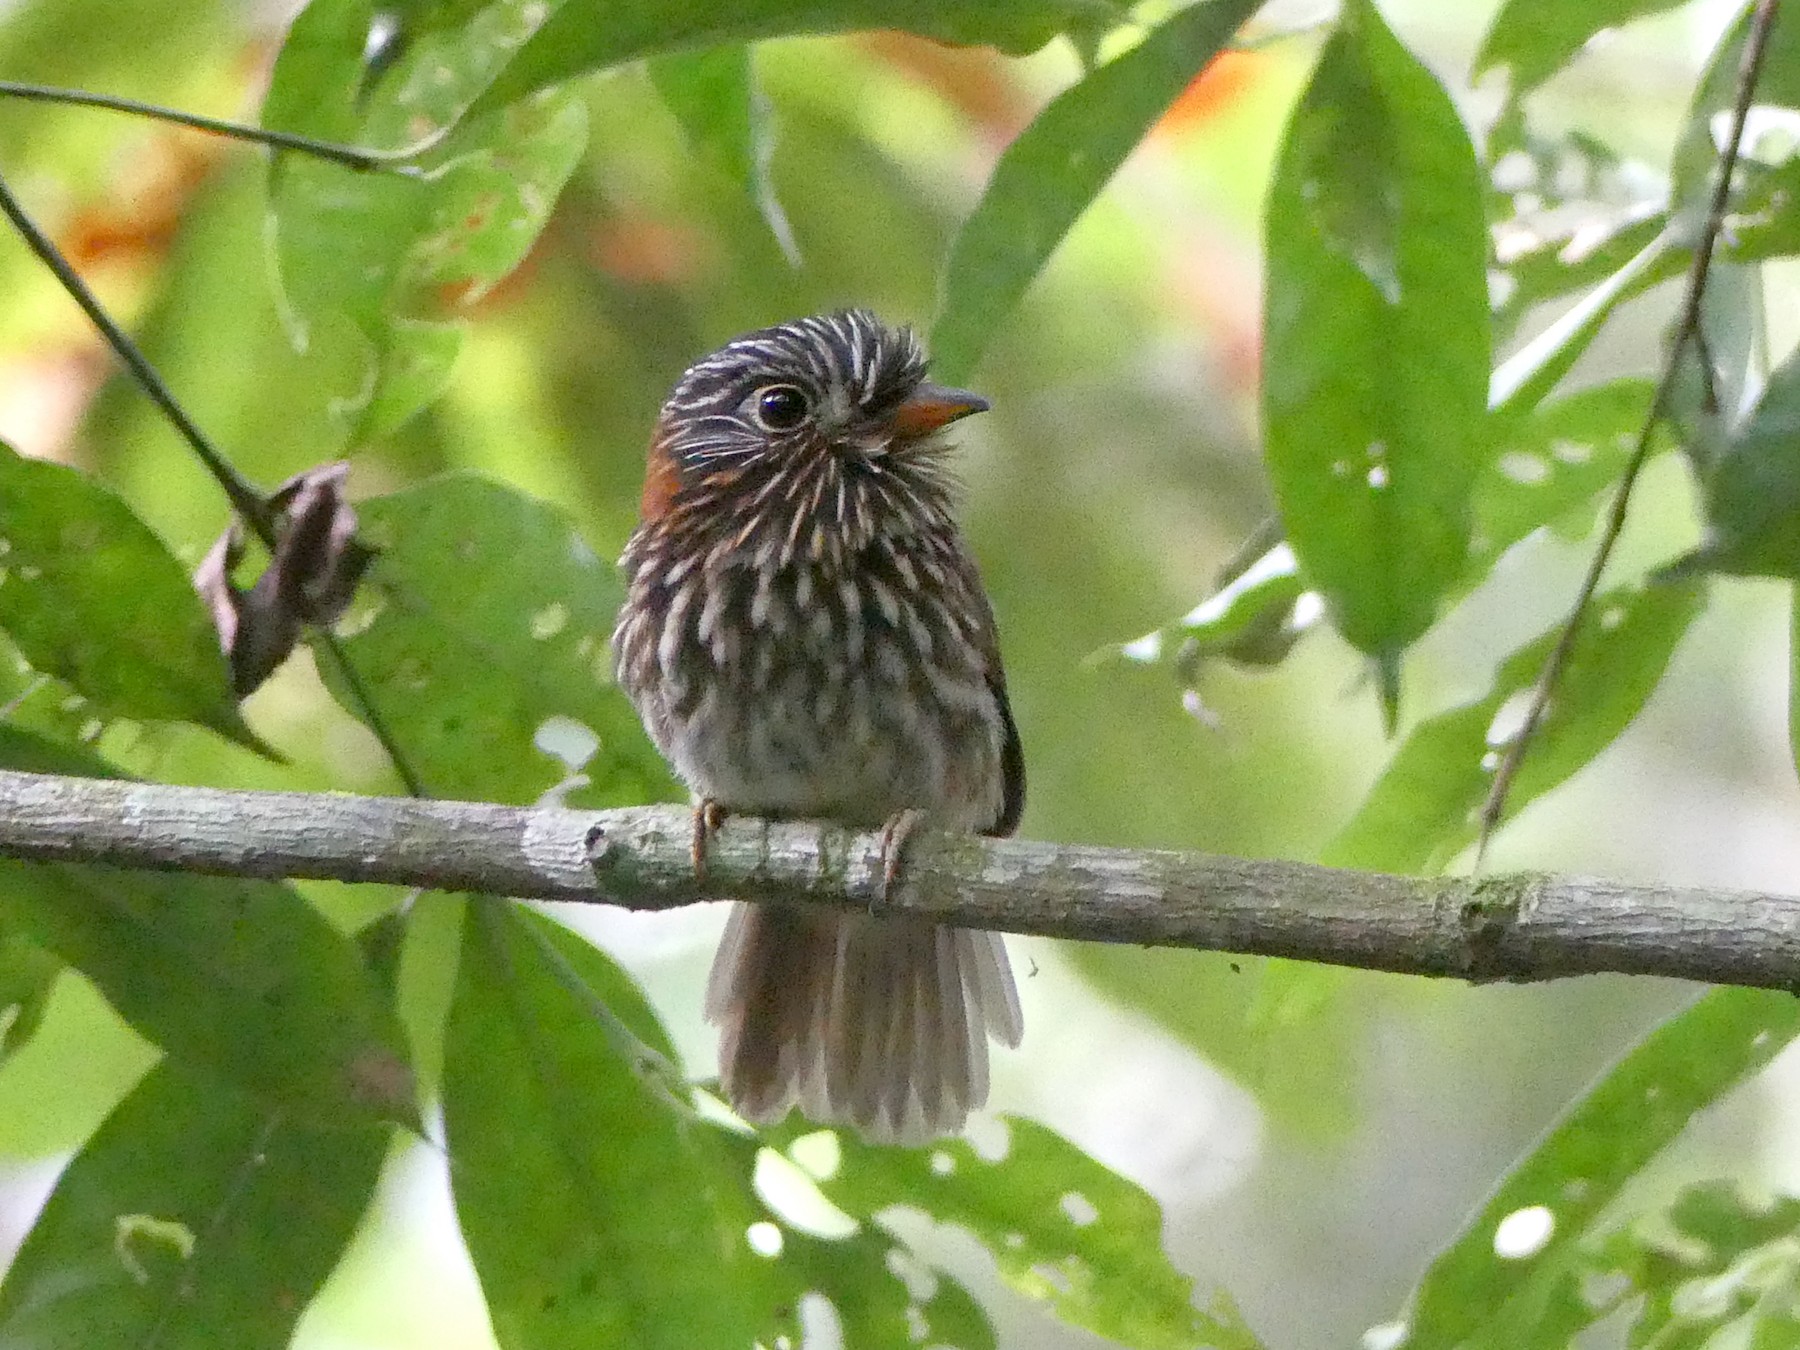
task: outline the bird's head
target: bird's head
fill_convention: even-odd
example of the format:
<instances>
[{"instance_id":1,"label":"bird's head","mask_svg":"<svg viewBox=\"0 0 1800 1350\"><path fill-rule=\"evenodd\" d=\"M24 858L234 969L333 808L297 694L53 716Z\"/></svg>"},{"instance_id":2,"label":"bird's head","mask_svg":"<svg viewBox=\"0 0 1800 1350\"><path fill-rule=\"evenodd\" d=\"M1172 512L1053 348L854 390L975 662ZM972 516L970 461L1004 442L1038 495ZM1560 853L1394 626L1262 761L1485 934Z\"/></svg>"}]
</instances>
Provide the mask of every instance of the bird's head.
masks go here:
<instances>
[{"instance_id":1,"label":"bird's head","mask_svg":"<svg viewBox=\"0 0 1800 1350\"><path fill-rule=\"evenodd\" d=\"M947 519L949 479L943 464L944 427L989 405L977 395L929 383L925 355L911 330L887 328L866 310L851 310L774 325L739 337L687 369L663 406L653 436L641 511L645 526L663 525L708 535L716 545L757 552L761 562L862 547L879 532L934 527Z\"/></svg>"}]
</instances>

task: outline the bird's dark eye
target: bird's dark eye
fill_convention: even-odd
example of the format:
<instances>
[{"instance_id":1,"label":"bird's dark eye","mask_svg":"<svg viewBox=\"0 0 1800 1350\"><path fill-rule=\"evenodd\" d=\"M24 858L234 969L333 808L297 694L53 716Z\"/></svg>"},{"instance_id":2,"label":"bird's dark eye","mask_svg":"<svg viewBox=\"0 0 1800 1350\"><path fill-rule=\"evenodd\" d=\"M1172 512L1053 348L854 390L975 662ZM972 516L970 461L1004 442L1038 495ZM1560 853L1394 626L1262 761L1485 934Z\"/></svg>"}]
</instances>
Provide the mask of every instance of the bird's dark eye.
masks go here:
<instances>
[{"instance_id":1,"label":"bird's dark eye","mask_svg":"<svg viewBox=\"0 0 1800 1350\"><path fill-rule=\"evenodd\" d=\"M811 402L806 392L794 385L778 384L763 387L756 392L753 405L755 418L763 429L771 431L791 430L802 422L811 410Z\"/></svg>"}]
</instances>

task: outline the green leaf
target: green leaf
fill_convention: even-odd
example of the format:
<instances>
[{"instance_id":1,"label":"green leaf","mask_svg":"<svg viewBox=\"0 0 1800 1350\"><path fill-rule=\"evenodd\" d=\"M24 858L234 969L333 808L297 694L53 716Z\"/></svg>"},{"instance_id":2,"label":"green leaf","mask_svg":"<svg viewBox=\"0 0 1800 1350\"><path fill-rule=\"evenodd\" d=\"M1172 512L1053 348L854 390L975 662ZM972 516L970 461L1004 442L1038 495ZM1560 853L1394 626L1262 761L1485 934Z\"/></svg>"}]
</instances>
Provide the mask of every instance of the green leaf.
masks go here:
<instances>
[{"instance_id":1,"label":"green leaf","mask_svg":"<svg viewBox=\"0 0 1800 1350\"><path fill-rule=\"evenodd\" d=\"M1391 669L1402 650L1425 630L1462 572L1469 534L1469 493L1489 451L1486 405L1490 345L1481 178L1466 133L1441 85L1394 37L1369 3L1349 4L1286 131L1266 210L1267 269L1263 400L1267 463L1287 535L1309 585L1324 595L1333 622L1351 643Z\"/></svg>"},{"instance_id":2,"label":"green leaf","mask_svg":"<svg viewBox=\"0 0 1800 1350\"><path fill-rule=\"evenodd\" d=\"M1493 371L1490 398L1497 424L1527 414L1547 397L1574 365L1618 307L1673 276L1685 266L1685 253L1673 225L1650 238L1638 251Z\"/></svg>"},{"instance_id":3,"label":"green leaf","mask_svg":"<svg viewBox=\"0 0 1800 1350\"><path fill-rule=\"evenodd\" d=\"M952 384L968 379L989 340L1078 218L1162 114L1258 8L1258 0L1209 0L1177 12L1129 51L1093 71L1057 96L1005 150L981 199L959 233L945 269L942 307L930 338L935 368Z\"/></svg>"},{"instance_id":4,"label":"green leaf","mask_svg":"<svg viewBox=\"0 0 1800 1350\"><path fill-rule=\"evenodd\" d=\"M786 36L900 27L926 37L957 44L988 44L1017 55L1032 52L1071 28L1094 29L1118 20L1122 11L1108 0L1003 0L974 6L955 0L920 0L901 9L879 0L747 0L724 6L704 0L552 0L550 13L478 101L474 111L484 112L578 75L657 54Z\"/></svg>"},{"instance_id":5,"label":"green leaf","mask_svg":"<svg viewBox=\"0 0 1800 1350\"><path fill-rule=\"evenodd\" d=\"M106 711L131 717L192 721L268 754L241 718L216 629L182 567L162 542L118 497L72 468L28 458L0 444L0 624L34 668L63 680Z\"/></svg>"},{"instance_id":6,"label":"green leaf","mask_svg":"<svg viewBox=\"0 0 1800 1350\"><path fill-rule=\"evenodd\" d=\"M821 1239L794 1228L783 1229L783 1261L799 1279L799 1288L824 1294L836 1309L845 1347L889 1347L902 1350L921 1344L967 1350L995 1350L995 1332L982 1308L965 1286L943 1271L925 1267L922 1280L915 1274L924 1264L879 1230L866 1226L842 1239ZM922 1287L916 1291L909 1275Z\"/></svg>"},{"instance_id":7,"label":"green leaf","mask_svg":"<svg viewBox=\"0 0 1800 1350\"><path fill-rule=\"evenodd\" d=\"M1603 31L1679 7L1686 0L1507 0L1491 24L1474 63L1476 76L1503 64L1510 69L1513 98L1537 86L1562 69L1587 43Z\"/></svg>"},{"instance_id":8,"label":"green leaf","mask_svg":"<svg viewBox=\"0 0 1800 1350\"><path fill-rule=\"evenodd\" d=\"M799 265L799 254L790 223L776 195L769 168L773 147L768 104L756 82L749 49L741 44L696 51L682 52L651 58L647 71L664 103L679 121L698 156L743 190L755 204L790 264Z\"/></svg>"},{"instance_id":9,"label":"green leaf","mask_svg":"<svg viewBox=\"0 0 1800 1350\"><path fill-rule=\"evenodd\" d=\"M1406 1345L1409 1350L1446 1350L1454 1346L1510 1347L1552 1343L1531 1336L1581 1257L1581 1245L1620 1192L1704 1109L1763 1067L1800 1032L1800 1002L1786 992L1723 988L1707 995L1656 1030L1591 1089L1510 1173L1458 1238L1433 1263L1414 1296ZM1540 1205L1548 1210L1553 1226L1546 1240L1528 1254L1503 1257L1495 1252L1495 1235L1503 1221Z\"/></svg>"},{"instance_id":10,"label":"green leaf","mask_svg":"<svg viewBox=\"0 0 1800 1350\"><path fill-rule=\"evenodd\" d=\"M64 967L61 962L0 922L0 1064L25 1045L41 1024L55 984Z\"/></svg>"},{"instance_id":11,"label":"green leaf","mask_svg":"<svg viewBox=\"0 0 1800 1350\"><path fill-rule=\"evenodd\" d=\"M1470 582L1479 582L1507 549L1541 527L1552 526L1583 511L1602 490L1616 481L1632 455L1654 397L1654 387L1647 379L1623 378L1579 391L1540 408L1532 416L1506 423L1497 456L1483 471L1473 494L1475 524ZM1667 441L1659 437L1653 448Z\"/></svg>"},{"instance_id":12,"label":"green leaf","mask_svg":"<svg viewBox=\"0 0 1800 1350\"><path fill-rule=\"evenodd\" d=\"M1529 1302L1502 1320L1534 1345L1568 1344L1589 1327L1631 1310L1629 1345L1791 1347L1800 1328L1800 1242L1800 1201L1750 1199L1726 1183L1708 1182L1682 1189L1668 1204L1659 1204L1604 1232L1598 1222L1581 1235L1580 1247L1537 1282ZM1608 1216L1606 1227L1619 1223L1617 1214Z\"/></svg>"},{"instance_id":13,"label":"green leaf","mask_svg":"<svg viewBox=\"0 0 1800 1350\"><path fill-rule=\"evenodd\" d=\"M352 442L388 433L443 391L462 340L456 314L515 268L537 237L586 142L585 106L572 96L545 95L485 118L468 121L421 157L413 173L356 172L297 155L277 159L272 171L271 204L276 258L295 346L349 343L362 352L369 374L359 398L332 402ZM492 5L461 25L433 28L410 42L392 66L373 76L363 66L374 0L314 0L297 18L276 64L263 114L265 125L363 145L397 147L418 144L428 133L455 125L531 26L518 4Z\"/></svg>"},{"instance_id":14,"label":"green leaf","mask_svg":"<svg viewBox=\"0 0 1800 1350\"><path fill-rule=\"evenodd\" d=\"M1740 575L1800 578L1800 354L1792 354L1770 375L1757 406L1726 439L1704 472L1702 485L1706 528L1700 548L1680 565L1684 567Z\"/></svg>"},{"instance_id":15,"label":"green leaf","mask_svg":"<svg viewBox=\"0 0 1800 1350\"><path fill-rule=\"evenodd\" d=\"M334 929L291 885L58 863L30 863L0 860L0 902L9 926L85 974L127 1022L174 1057L218 1075L309 1122L363 1123L375 1117L408 1122L413 1114L411 1082L398 1025L351 939ZM30 771L114 778L112 767L85 752L0 724L0 766Z\"/></svg>"},{"instance_id":16,"label":"green leaf","mask_svg":"<svg viewBox=\"0 0 1800 1350\"><path fill-rule=\"evenodd\" d=\"M1502 271L1509 280L1503 300L1495 307L1496 332L1511 334L1536 305L1602 284L1665 233L1669 225L1667 211L1650 205L1635 208L1609 210L1604 219L1588 218L1570 230L1544 235L1525 250L1509 255ZM1668 251L1634 294L1681 273L1682 255Z\"/></svg>"},{"instance_id":17,"label":"green leaf","mask_svg":"<svg viewBox=\"0 0 1800 1350\"><path fill-rule=\"evenodd\" d=\"M67 967L52 988L43 1020L33 1037L0 1064L0 1153L13 1159L70 1156L88 1140L103 1119L163 1056L127 1026L87 980Z\"/></svg>"},{"instance_id":18,"label":"green leaf","mask_svg":"<svg viewBox=\"0 0 1800 1350\"><path fill-rule=\"evenodd\" d=\"M471 475L453 475L358 504L363 539L381 549L350 614L339 628L343 647L382 718L434 795L526 803L568 776L566 767L534 741L546 724L593 753L584 766L592 784L568 799L576 804L627 804L668 797L675 789L624 696L611 686L610 630L622 593L615 568L595 556L560 511L501 485Z\"/></svg>"},{"instance_id":19,"label":"green leaf","mask_svg":"<svg viewBox=\"0 0 1800 1350\"><path fill-rule=\"evenodd\" d=\"M445 1105L458 1209L502 1346L508 1347L669 1346L799 1343L802 1296L822 1294L835 1305L848 1344L866 1350L917 1345L922 1327L930 1344L988 1350L995 1344L985 1315L964 1286L934 1270L921 1292L901 1263L919 1264L894 1239L869 1224L843 1236L823 1237L796 1227L764 1205L751 1186L763 1150L756 1140L693 1115L665 1033L631 980L601 953L537 915L480 899L470 909L448 1036Z\"/></svg>"},{"instance_id":20,"label":"green leaf","mask_svg":"<svg viewBox=\"0 0 1800 1350\"><path fill-rule=\"evenodd\" d=\"M1494 302L1496 343L1508 338L1532 309L1544 302L1600 283L1623 266L1668 225L1667 188L1657 198L1654 169L1623 156L1611 144L1580 128L1547 133L1535 125L1516 96L1504 106L1483 145L1488 181L1488 211L1494 238L1496 276Z\"/></svg>"},{"instance_id":21,"label":"green leaf","mask_svg":"<svg viewBox=\"0 0 1800 1350\"><path fill-rule=\"evenodd\" d=\"M1792 157L1773 167L1740 160L1728 211L1723 223L1719 242L1720 256L1734 262L1753 262L1800 253L1800 157Z\"/></svg>"},{"instance_id":22,"label":"green leaf","mask_svg":"<svg viewBox=\"0 0 1800 1350\"><path fill-rule=\"evenodd\" d=\"M1560 633L1560 624L1510 655L1500 667L1492 689L1483 698L1425 720L1411 731L1355 815L1323 853L1329 865L1380 871L1429 872L1439 869L1476 838L1479 810L1488 794L1498 762L1523 715L1525 703ZM1507 820L1589 762L1631 722L1658 683L1676 645L1700 610L1706 592L1692 582L1621 588L1597 595L1507 799Z\"/></svg>"},{"instance_id":23,"label":"green leaf","mask_svg":"<svg viewBox=\"0 0 1800 1350\"><path fill-rule=\"evenodd\" d=\"M350 1239L373 1193L389 1131L368 1123L355 1130L307 1128L230 1088L165 1059L116 1109L66 1169L0 1287L0 1342L10 1347L150 1347L160 1350L280 1350Z\"/></svg>"},{"instance_id":24,"label":"green leaf","mask_svg":"<svg viewBox=\"0 0 1800 1350\"><path fill-rule=\"evenodd\" d=\"M647 1350L753 1344L778 1311L739 1217L744 1176L723 1168L704 1125L672 1091L667 1066L627 1053L593 1004L559 979L524 927L544 920L492 899L471 903L446 1044L444 1104L457 1211L501 1344L511 1350L630 1346ZM561 933L549 935L575 975L609 1008L643 1003L625 976L596 950Z\"/></svg>"},{"instance_id":25,"label":"green leaf","mask_svg":"<svg viewBox=\"0 0 1800 1350\"><path fill-rule=\"evenodd\" d=\"M396 19L404 30L422 32L441 27L469 23L491 0L383 0L382 9Z\"/></svg>"},{"instance_id":26,"label":"green leaf","mask_svg":"<svg viewBox=\"0 0 1800 1350\"><path fill-rule=\"evenodd\" d=\"M836 1213L831 1219L855 1225L850 1232L821 1237L764 1208L746 1187L735 1210L737 1227L761 1221L765 1240L778 1236L780 1253L764 1267L778 1312L766 1335L798 1343L803 1328L796 1313L803 1294L823 1295L834 1306L843 1334L843 1344L863 1350L909 1350L920 1343L955 1350L994 1350L994 1331L984 1310L964 1285L879 1226ZM810 1174L755 1138L716 1129L709 1137L715 1151L742 1179L768 1175L771 1190L821 1206ZM731 1191L720 1190L721 1202L731 1203ZM758 1164L779 1164L764 1174ZM814 1130L803 1121L798 1132Z\"/></svg>"},{"instance_id":27,"label":"green leaf","mask_svg":"<svg viewBox=\"0 0 1800 1350\"><path fill-rule=\"evenodd\" d=\"M1170 627L1155 631L1120 647L1119 652L1127 659L1144 663L1155 662L1172 653L1178 662L1220 657L1248 666L1274 665L1283 659L1309 624L1297 611L1305 589L1292 549L1283 541L1263 552Z\"/></svg>"},{"instance_id":28,"label":"green leaf","mask_svg":"<svg viewBox=\"0 0 1800 1350\"><path fill-rule=\"evenodd\" d=\"M1171 1266L1162 1248L1162 1216L1155 1199L1135 1184L1104 1167L1046 1127L1021 1117L1004 1117L1009 1141L1003 1158L990 1162L963 1139L945 1139L930 1147L911 1149L870 1145L850 1132L829 1132L836 1141L837 1163L817 1182L824 1195L853 1217L868 1218L897 1205L921 1210L939 1222L961 1226L989 1251L1007 1284L1050 1307L1064 1321L1132 1346L1151 1348L1215 1347L1219 1350L1251 1350L1260 1343L1226 1303L1204 1312L1194 1307L1192 1282ZM820 1133L803 1122L764 1135L788 1143Z\"/></svg>"}]
</instances>

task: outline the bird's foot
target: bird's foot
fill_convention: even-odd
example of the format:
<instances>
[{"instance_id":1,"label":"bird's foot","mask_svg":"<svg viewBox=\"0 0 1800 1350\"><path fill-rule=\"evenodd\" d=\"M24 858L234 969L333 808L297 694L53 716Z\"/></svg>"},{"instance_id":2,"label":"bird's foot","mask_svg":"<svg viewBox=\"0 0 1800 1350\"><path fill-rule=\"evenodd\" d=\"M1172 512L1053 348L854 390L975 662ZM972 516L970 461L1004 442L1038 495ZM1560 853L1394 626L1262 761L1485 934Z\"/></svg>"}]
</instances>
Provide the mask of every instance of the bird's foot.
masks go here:
<instances>
[{"instance_id":1,"label":"bird's foot","mask_svg":"<svg viewBox=\"0 0 1800 1350\"><path fill-rule=\"evenodd\" d=\"M901 871L904 847L911 836L924 821L926 813L916 808L906 808L889 817L883 829L881 837L881 869L874 896L873 907L885 906L892 888Z\"/></svg>"},{"instance_id":2,"label":"bird's foot","mask_svg":"<svg viewBox=\"0 0 1800 1350\"><path fill-rule=\"evenodd\" d=\"M694 805L692 821L691 856L696 880L703 880L706 876L708 839L721 828L727 814L725 809L715 798L703 797Z\"/></svg>"}]
</instances>

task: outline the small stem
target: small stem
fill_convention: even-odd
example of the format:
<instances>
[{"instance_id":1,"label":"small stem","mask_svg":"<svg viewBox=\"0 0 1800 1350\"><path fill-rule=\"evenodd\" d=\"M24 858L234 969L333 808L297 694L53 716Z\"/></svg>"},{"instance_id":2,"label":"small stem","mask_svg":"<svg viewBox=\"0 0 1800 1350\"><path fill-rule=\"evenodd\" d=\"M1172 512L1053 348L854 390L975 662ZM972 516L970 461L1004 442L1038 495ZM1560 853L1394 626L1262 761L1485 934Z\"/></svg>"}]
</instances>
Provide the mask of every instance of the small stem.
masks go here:
<instances>
[{"instance_id":1,"label":"small stem","mask_svg":"<svg viewBox=\"0 0 1800 1350\"><path fill-rule=\"evenodd\" d=\"M335 667L338 675L348 689L352 701L360 711L361 719L376 738L410 797L425 799L431 796L418 773L412 766L403 749L376 709L369 691L335 634L321 627L317 632L318 643Z\"/></svg>"},{"instance_id":2,"label":"small stem","mask_svg":"<svg viewBox=\"0 0 1800 1350\"><path fill-rule=\"evenodd\" d=\"M187 112L125 98L79 90L0 80L0 96L108 110L167 122L216 135L305 154L358 171L402 168L441 140L445 132L440 131L410 147L384 151L373 150L327 141L299 133L276 130Z\"/></svg>"},{"instance_id":3,"label":"small stem","mask_svg":"<svg viewBox=\"0 0 1800 1350\"><path fill-rule=\"evenodd\" d=\"M1590 604L1625 523L1632 493L1647 458L1656 427L1664 420L1688 343L1697 342L1705 353L1701 329L1703 304L1715 245L1723 225L1747 119L1780 0L1759 0L1742 57L1730 132L1720 156L1717 177L1700 237L1695 243L1682 308L1651 404L1607 515L1600 538L1569 615L1539 677L1522 724L1507 748L1481 810L1475 869L1480 872L1492 837L1503 815L1508 794L1570 656ZM1705 384L1712 390L1711 370Z\"/></svg>"}]
</instances>

